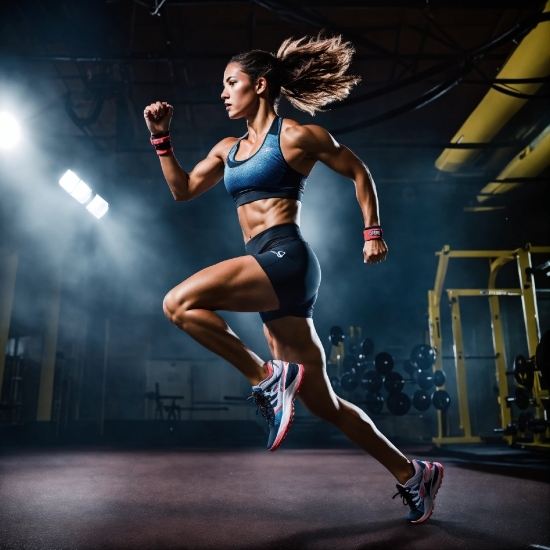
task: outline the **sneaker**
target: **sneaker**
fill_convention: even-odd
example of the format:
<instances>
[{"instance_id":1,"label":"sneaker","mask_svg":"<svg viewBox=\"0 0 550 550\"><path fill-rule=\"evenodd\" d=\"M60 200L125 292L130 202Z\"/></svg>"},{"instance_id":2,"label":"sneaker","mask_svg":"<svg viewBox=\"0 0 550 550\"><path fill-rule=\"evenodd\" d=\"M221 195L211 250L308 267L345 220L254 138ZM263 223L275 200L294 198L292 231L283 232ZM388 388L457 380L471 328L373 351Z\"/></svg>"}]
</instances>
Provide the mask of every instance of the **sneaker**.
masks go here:
<instances>
[{"instance_id":1,"label":"sneaker","mask_svg":"<svg viewBox=\"0 0 550 550\"><path fill-rule=\"evenodd\" d=\"M432 515L434 508L434 500L438 490L442 482L444 470L441 464L437 462L426 462L418 460L413 460L412 463L415 469L415 475L403 485L399 484L396 485L398 492L392 498L400 495L403 500L403 504L409 506L411 510L407 516L406 520L410 523L416 524L425 522Z\"/></svg>"},{"instance_id":2,"label":"sneaker","mask_svg":"<svg viewBox=\"0 0 550 550\"><path fill-rule=\"evenodd\" d=\"M303 365L276 360L271 360L266 363L268 370L268 375L258 386L253 386L251 395L247 399L248 403L255 399L258 408L269 424L269 435L267 447L270 451L275 451L280 445L289 431L294 415L294 400L303 380L304 369Z\"/></svg>"}]
</instances>

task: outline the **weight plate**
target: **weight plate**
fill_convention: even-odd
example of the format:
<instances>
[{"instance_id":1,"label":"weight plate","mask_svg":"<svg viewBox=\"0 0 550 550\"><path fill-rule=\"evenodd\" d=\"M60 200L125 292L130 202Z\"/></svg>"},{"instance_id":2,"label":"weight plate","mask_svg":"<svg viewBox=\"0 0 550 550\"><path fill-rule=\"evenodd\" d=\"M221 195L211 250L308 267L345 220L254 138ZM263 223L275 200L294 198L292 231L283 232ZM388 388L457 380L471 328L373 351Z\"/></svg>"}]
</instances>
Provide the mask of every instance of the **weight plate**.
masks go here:
<instances>
[{"instance_id":1,"label":"weight plate","mask_svg":"<svg viewBox=\"0 0 550 550\"><path fill-rule=\"evenodd\" d=\"M410 409L411 405L411 401L409 397L405 393L402 392L394 394L390 394L387 398L386 403L389 411L393 414L397 416L401 416L407 413Z\"/></svg>"},{"instance_id":2,"label":"weight plate","mask_svg":"<svg viewBox=\"0 0 550 550\"><path fill-rule=\"evenodd\" d=\"M383 396L378 393L372 392L367 392L366 397L366 408L369 413L374 414L378 414L382 411L384 402Z\"/></svg>"},{"instance_id":3,"label":"weight plate","mask_svg":"<svg viewBox=\"0 0 550 550\"><path fill-rule=\"evenodd\" d=\"M525 432L527 429L529 422L533 420L533 418L534 418L532 413L527 413L521 412L518 418L518 428L520 432Z\"/></svg>"},{"instance_id":4,"label":"weight plate","mask_svg":"<svg viewBox=\"0 0 550 550\"><path fill-rule=\"evenodd\" d=\"M436 409L441 410L446 410L450 407L451 401L449 394L443 390L438 390L433 393L432 398L432 403Z\"/></svg>"},{"instance_id":5,"label":"weight plate","mask_svg":"<svg viewBox=\"0 0 550 550\"><path fill-rule=\"evenodd\" d=\"M359 382L358 377L354 368L352 370L343 374L340 379L340 385L344 391L354 391L357 387Z\"/></svg>"},{"instance_id":6,"label":"weight plate","mask_svg":"<svg viewBox=\"0 0 550 550\"><path fill-rule=\"evenodd\" d=\"M435 362L436 356L434 348L426 344L419 344L413 348L410 356L410 360L412 364L422 370L427 370L432 367Z\"/></svg>"},{"instance_id":7,"label":"weight plate","mask_svg":"<svg viewBox=\"0 0 550 550\"><path fill-rule=\"evenodd\" d=\"M414 393L412 402L413 406L419 411L426 411L431 405L431 398L427 391L422 390L418 390Z\"/></svg>"},{"instance_id":8,"label":"weight plate","mask_svg":"<svg viewBox=\"0 0 550 550\"><path fill-rule=\"evenodd\" d=\"M515 398L515 402L517 406L520 410L524 410L528 408L529 404L529 393L525 389L521 387L517 387L514 392Z\"/></svg>"},{"instance_id":9,"label":"weight plate","mask_svg":"<svg viewBox=\"0 0 550 550\"><path fill-rule=\"evenodd\" d=\"M391 372L386 375L384 382L384 387L389 394L397 394L401 392L404 386L404 382L403 378L399 373L395 372Z\"/></svg>"},{"instance_id":10,"label":"weight plate","mask_svg":"<svg viewBox=\"0 0 550 550\"><path fill-rule=\"evenodd\" d=\"M394 366L394 362L393 358L389 353L385 352L381 352L376 355L375 360L375 367L376 371L383 375L387 375L392 371Z\"/></svg>"},{"instance_id":11,"label":"weight plate","mask_svg":"<svg viewBox=\"0 0 550 550\"><path fill-rule=\"evenodd\" d=\"M436 387L440 387L444 385L446 380L446 376L443 370L437 370L433 373L434 375L434 382Z\"/></svg>"},{"instance_id":12,"label":"weight plate","mask_svg":"<svg viewBox=\"0 0 550 550\"><path fill-rule=\"evenodd\" d=\"M345 355L342 364L343 372L348 372L357 367L358 365L356 358L352 355L347 354L349 355Z\"/></svg>"},{"instance_id":13,"label":"weight plate","mask_svg":"<svg viewBox=\"0 0 550 550\"><path fill-rule=\"evenodd\" d=\"M361 343L361 346L362 352L364 356L368 356L372 354L374 350L374 344L373 340L369 338L365 338Z\"/></svg>"},{"instance_id":14,"label":"weight plate","mask_svg":"<svg viewBox=\"0 0 550 550\"><path fill-rule=\"evenodd\" d=\"M418 385L421 389L426 390L431 389L434 385L434 377L432 371L421 371L418 376Z\"/></svg>"},{"instance_id":15,"label":"weight plate","mask_svg":"<svg viewBox=\"0 0 550 550\"><path fill-rule=\"evenodd\" d=\"M374 370L369 370L364 373L364 375L361 381L361 387L369 392L376 393L382 388L383 384L383 378L381 374Z\"/></svg>"},{"instance_id":16,"label":"weight plate","mask_svg":"<svg viewBox=\"0 0 550 550\"><path fill-rule=\"evenodd\" d=\"M530 389L533 387L534 381L534 368L530 361L522 355L517 355L514 361L514 376L518 384L527 388Z\"/></svg>"}]
</instances>

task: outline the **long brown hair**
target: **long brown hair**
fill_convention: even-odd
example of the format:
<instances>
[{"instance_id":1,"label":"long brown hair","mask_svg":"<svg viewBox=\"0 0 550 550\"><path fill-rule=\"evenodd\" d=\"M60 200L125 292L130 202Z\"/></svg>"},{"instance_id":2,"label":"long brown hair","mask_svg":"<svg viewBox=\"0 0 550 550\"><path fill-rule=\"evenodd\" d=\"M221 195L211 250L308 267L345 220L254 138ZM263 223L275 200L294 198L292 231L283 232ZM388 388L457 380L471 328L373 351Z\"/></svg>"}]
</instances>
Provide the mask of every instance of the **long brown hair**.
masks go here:
<instances>
[{"instance_id":1,"label":"long brown hair","mask_svg":"<svg viewBox=\"0 0 550 550\"><path fill-rule=\"evenodd\" d=\"M254 50L234 56L229 62L237 64L254 82L263 76L267 81L270 98L276 109L281 95L287 98L294 107L313 115L329 103L347 98L352 86L360 82L360 77L345 74L351 62L355 50L350 42L342 42L342 36L325 38L320 35L316 37L305 37L295 40L291 38L284 41L275 55L264 50Z\"/></svg>"}]
</instances>

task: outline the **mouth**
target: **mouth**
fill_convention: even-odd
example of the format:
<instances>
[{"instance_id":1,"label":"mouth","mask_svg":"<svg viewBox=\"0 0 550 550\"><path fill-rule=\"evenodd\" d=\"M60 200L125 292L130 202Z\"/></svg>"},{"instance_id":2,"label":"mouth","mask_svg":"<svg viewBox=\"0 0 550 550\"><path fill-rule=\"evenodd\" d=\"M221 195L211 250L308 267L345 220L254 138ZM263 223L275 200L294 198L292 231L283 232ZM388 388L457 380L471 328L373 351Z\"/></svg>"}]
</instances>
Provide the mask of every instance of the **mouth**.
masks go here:
<instances>
[{"instance_id":1,"label":"mouth","mask_svg":"<svg viewBox=\"0 0 550 550\"><path fill-rule=\"evenodd\" d=\"M232 105L227 103L224 105L226 106L226 110L229 110Z\"/></svg>"}]
</instances>

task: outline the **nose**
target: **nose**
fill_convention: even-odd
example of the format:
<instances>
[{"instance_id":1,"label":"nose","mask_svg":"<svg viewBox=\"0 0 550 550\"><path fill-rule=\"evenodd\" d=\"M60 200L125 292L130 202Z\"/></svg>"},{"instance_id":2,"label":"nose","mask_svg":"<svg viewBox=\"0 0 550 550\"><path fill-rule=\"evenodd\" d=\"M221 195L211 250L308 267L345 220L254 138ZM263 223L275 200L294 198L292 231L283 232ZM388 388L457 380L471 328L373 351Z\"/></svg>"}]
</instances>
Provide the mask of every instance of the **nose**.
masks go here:
<instances>
[{"instance_id":1,"label":"nose","mask_svg":"<svg viewBox=\"0 0 550 550\"><path fill-rule=\"evenodd\" d=\"M221 94L221 98L224 99L224 100L229 98L229 95L226 89L227 88L224 88Z\"/></svg>"}]
</instances>

